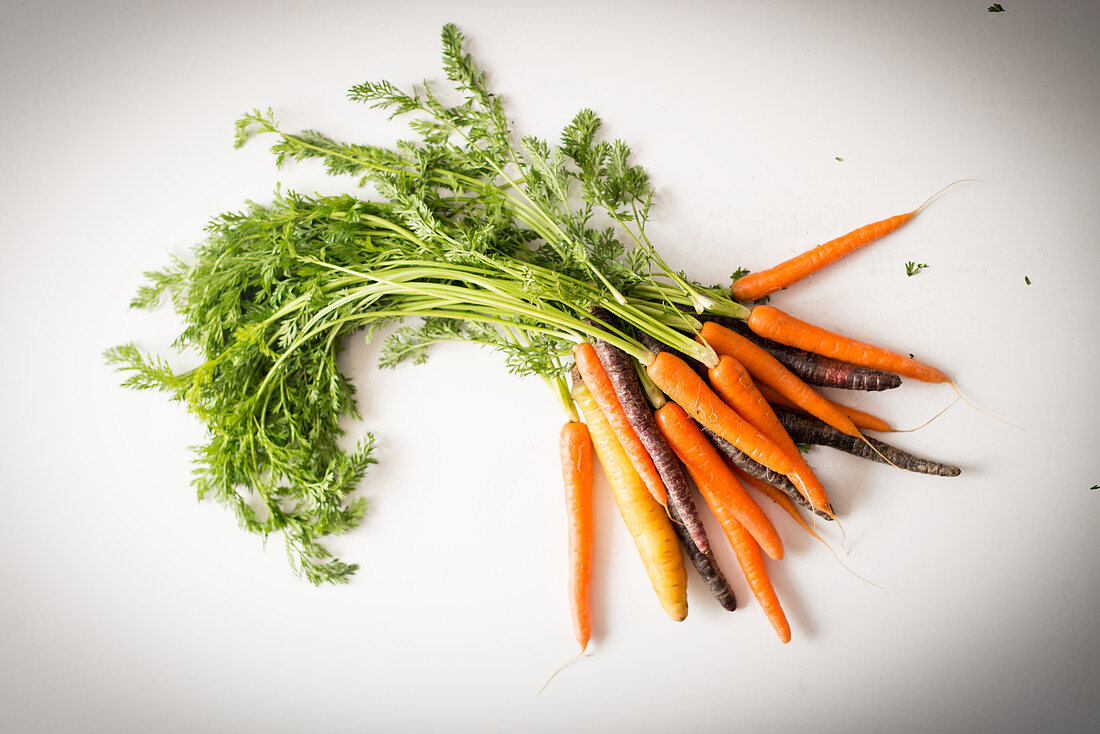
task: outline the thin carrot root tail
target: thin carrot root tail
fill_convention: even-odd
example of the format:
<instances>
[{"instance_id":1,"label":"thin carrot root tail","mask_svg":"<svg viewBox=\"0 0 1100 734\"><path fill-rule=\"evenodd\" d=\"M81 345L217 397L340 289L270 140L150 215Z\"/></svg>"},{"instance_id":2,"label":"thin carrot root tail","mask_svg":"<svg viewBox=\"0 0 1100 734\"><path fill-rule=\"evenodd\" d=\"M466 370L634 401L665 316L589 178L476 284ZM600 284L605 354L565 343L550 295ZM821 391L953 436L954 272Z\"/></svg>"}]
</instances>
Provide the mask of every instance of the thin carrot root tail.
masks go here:
<instances>
[{"instance_id":1,"label":"thin carrot root tail","mask_svg":"<svg viewBox=\"0 0 1100 734\"><path fill-rule=\"evenodd\" d=\"M928 197L919 207L912 212L912 215L916 215L919 212L929 203L938 196L948 189L960 183L969 182L981 182L981 179L973 178L962 178L951 182L941 188Z\"/></svg>"},{"instance_id":2,"label":"thin carrot root tail","mask_svg":"<svg viewBox=\"0 0 1100 734\"><path fill-rule=\"evenodd\" d=\"M1021 426L1000 417L978 406L966 398L957 387L953 381L947 380L948 383L963 402L973 409L995 420L1004 424L1023 431L1027 430Z\"/></svg>"},{"instance_id":3,"label":"thin carrot root tail","mask_svg":"<svg viewBox=\"0 0 1100 734\"><path fill-rule=\"evenodd\" d=\"M537 693L541 694L558 673L582 657L587 657L586 653L586 649L582 649L561 664L552 672L548 678L539 689Z\"/></svg>"},{"instance_id":4,"label":"thin carrot root tail","mask_svg":"<svg viewBox=\"0 0 1100 734\"><path fill-rule=\"evenodd\" d=\"M907 471L904 468L899 466L882 453L867 437L860 433L859 438L877 455L886 463L895 468L903 471Z\"/></svg>"},{"instance_id":5,"label":"thin carrot root tail","mask_svg":"<svg viewBox=\"0 0 1100 734\"><path fill-rule=\"evenodd\" d=\"M852 555L846 544L847 540L846 530L838 517L834 515L833 519L841 535L840 542L840 546L846 555Z\"/></svg>"},{"instance_id":6,"label":"thin carrot root tail","mask_svg":"<svg viewBox=\"0 0 1100 734\"><path fill-rule=\"evenodd\" d=\"M811 534L824 545L840 566L846 570L850 574L856 578L878 589L888 596L890 593L885 587L858 573L845 564L836 551L827 541L816 533Z\"/></svg>"},{"instance_id":7,"label":"thin carrot root tail","mask_svg":"<svg viewBox=\"0 0 1100 734\"><path fill-rule=\"evenodd\" d=\"M957 398L923 423L911 429L892 429L891 432L896 433L914 432L923 428L945 413L949 409L959 402L959 398Z\"/></svg>"}]
</instances>

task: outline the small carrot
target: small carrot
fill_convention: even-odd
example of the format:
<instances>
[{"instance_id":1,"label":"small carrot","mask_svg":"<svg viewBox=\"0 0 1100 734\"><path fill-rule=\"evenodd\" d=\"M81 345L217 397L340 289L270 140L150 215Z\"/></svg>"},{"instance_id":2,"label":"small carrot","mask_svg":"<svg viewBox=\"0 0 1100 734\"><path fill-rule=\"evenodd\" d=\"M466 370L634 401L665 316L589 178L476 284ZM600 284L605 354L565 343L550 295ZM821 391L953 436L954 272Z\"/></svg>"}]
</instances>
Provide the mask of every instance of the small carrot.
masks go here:
<instances>
[{"instance_id":1,"label":"small carrot","mask_svg":"<svg viewBox=\"0 0 1100 734\"><path fill-rule=\"evenodd\" d=\"M769 269L747 274L733 283L731 290L733 297L740 301L753 301L797 282L856 250L865 246L896 230L910 220L933 198L940 193L941 189L912 211L894 216L863 226L793 257Z\"/></svg>"},{"instance_id":2,"label":"small carrot","mask_svg":"<svg viewBox=\"0 0 1100 734\"><path fill-rule=\"evenodd\" d=\"M591 634L590 594L593 548L593 445L587 425L578 421L569 421L563 425L559 440L559 448L568 519L569 590L570 610L576 639L582 653L586 650Z\"/></svg>"},{"instance_id":3,"label":"small carrot","mask_svg":"<svg viewBox=\"0 0 1100 734\"><path fill-rule=\"evenodd\" d=\"M846 405L841 404L834 401L830 401L842 412L849 417L854 425L861 430L869 430L879 432L894 432L893 427L885 420L871 414ZM761 384L757 386L764 398L773 405L797 409L796 405L784 396L765 385Z\"/></svg>"},{"instance_id":4,"label":"small carrot","mask_svg":"<svg viewBox=\"0 0 1100 734\"><path fill-rule=\"evenodd\" d=\"M686 617L688 609L686 592L687 578L678 538L666 511L650 494L629 459L609 423L584 383L574 384L572 395L588 424L595 452L610 486L623 520L633 540L647 574L662 607L673 620L680 621Z\"/></svg>"},{"instance_id":5,"label":"small carrot","mask_svg":"<svg viewBox=\"0 0 1100 734\"><path fill-rule=\"evenodd\" d=\"M788 475L792 468L792 464L784 452L730 408L685 361L668 352L659 352L647 367L647 375L671 400L677 403L702 425L731 443L755 461L783 475Z\"/></svg>"},{"instance_id":6,"label":"small carrot","mask_svg":"<svg viewBox=\"0 0 1100 734\"><path fill-rule=\"evenodd\" d=\"M652 459L634 430L617 397L613 386L600 361L593 345L583 341L574 348L575 364L585 385L607 420L634 467L650 493L663 507L667 507L668 500L667 491Z\"/></svg>"},{"instance_id":7,"label":"small carrot","mask_svg":"<svg viewBox=\"0 0 1100 734\"><path fill-rule=\"evenodd\" d=\"M937 369L911 358L831 332L793 317L773 307L762 305L753 308L748 321L749 327L759 335L777 342L815 353L869 367L884 370L926 382L936 383L949 382L948 377Z\"/></svg>"},{"instance_id":8,"label":"small carrot","mask_svg":"<svg viewBox=\"0 0 1100 734\"><path fill-rule=\"evenodd\" d=\"M769 518L741 485L716 450L702 433L698 426L679 405L669 402L656 412L657 423L662 433L688 471L712 511L716 504L722 505L747 529L770 557L779 561L783 555L782 541Z\"/></svg>"},{"instance_id":9,"label":"small carrot","mask_svg":"<svg viewBox=\"0 0 1100 734\"><path fill-rule=\"evenodd\" d=\"M769 404L757 389L746 369L741 363L728 356L721 356L718 366L710 369L709 373L711 385L723 400L785 452L793 464L792 479L816 510L821 509L832 513L826 491L777 417Z\"/></svg>"},{"instance_id":10,"label":"small carrot","mask_svg":"<svg viewBox=\"0 0 1100 734\"><path fill-rule=\"evenodd\" d=\"M858 436L859 430L846 415L841 412L829 401L787 369L765 350L739 334L716 323L708 321L704 323L698 337L709 344L721 355L731 356L745 366L756 382L769 386L786 397L799 407L849 435Z\"/></svg>"}]
</instances>

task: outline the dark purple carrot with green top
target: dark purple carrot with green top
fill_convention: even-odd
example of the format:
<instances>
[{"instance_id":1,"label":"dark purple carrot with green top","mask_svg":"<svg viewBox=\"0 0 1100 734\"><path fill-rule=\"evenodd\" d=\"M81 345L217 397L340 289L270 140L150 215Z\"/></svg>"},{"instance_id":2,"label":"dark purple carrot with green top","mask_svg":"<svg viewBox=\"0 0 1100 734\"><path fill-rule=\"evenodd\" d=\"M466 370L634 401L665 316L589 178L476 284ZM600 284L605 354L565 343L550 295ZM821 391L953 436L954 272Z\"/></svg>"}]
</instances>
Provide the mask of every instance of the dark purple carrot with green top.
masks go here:
<instances>
[{"instance_id":1,"label":"dark purple carrot with green top","mask_svg":"<svg viewBox=\"0 0 1100 734\"><path fill-rule=\"evenodd\" d=\"M652 409L643 391L631 357L618 348L601 339L595 339L592 343L630 424L651 458L668 494L668 504L676 506L676 512L698 549L704 553L710 552L709 543L695 503L678 459L661 434L654 419ZM603 328L617 328L617 322L603 310L594 310L591 322Z\"/></svg>"},{"instance_id":2,"label":"dark purple carrot with green top","mask_svg":"<svg viewBox=\"0 0 1100 734\"><path fill-rule=\"evenodd\" d=\"M957 476L962 472L959 467L915 456L899 448L870 437L856 438L843 433L808 414L779 406L774 406L774 411L794 441L799 443L822 445L841 450L861 458L892 465L909 471L938 476Z\"/></svg>"}]
</instances>

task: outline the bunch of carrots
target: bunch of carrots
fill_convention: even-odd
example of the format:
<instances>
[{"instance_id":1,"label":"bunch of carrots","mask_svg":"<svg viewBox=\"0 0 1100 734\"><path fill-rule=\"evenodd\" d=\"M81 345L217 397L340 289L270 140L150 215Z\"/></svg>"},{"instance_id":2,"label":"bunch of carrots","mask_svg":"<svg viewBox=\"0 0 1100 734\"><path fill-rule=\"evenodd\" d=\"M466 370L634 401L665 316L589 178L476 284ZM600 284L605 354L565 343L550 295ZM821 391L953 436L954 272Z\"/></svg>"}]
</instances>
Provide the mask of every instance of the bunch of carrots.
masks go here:
<instances>
[{"instance_id":1,"label":"bunch of carrots","mask_svg":"<svg viewBox=\"0 0 1100 734\"><path fill-rule=\"evenodd\" d=\"M879 391L899 386L903 377L934 383L950 382L942 371L909 357L821 329L759 302L744 320L714 317L703 321L696 338L719 355L716 365L705 367L642 335L652 354L638 369L626 353L602 340L586 341L573 349L572 397L578 410L561 428L560 449L568 515L571 613L577 642L584 653L591 638L590 586L593 545L592 495L595 452L663 610L676 622L687 617L685 554L724 609L736 609L734 594L718 565L688 483L688 477L726 537L753 594L782 643L791 641L791 628L768 573L767 560L780 561L785 553L780 535L746 485L775 502L805 530L819 538L800 513L800 508L826 520L836 520L827 492L803 456L798 444L822 444L911 471L940 476L958 476L958 467L924 459L865 435L864 431L886 432L894 430L885 420L825 398L816 387ZM891 232L913 217L921 208L859 228L766 270L743 275L732 284L732 296L741 303L758 301ZM596 310L592 320L614 330L624 328L609 315Z\"/></svg>"},{"instance_id":2,"label":"bunch of carrots","mask_svg":"<svg viewBox=\"0 0 1100 734\"><path fill-rule=\"evenodd\" d=\"M207 441L197 448L195 487L233 510L242 528L263 536L283 535L293 568L313 583L345 583L358 567L335 558L322 541L357 526L366 511L366 498L354 496L372 457L373 434L350 450L341 445L342 421L357 416L352 383L337 360L345 340L411 319L384 339L379 366L422 361L429 345L450 339L478 343L505 354L512 372L545 378L566 410L560 450L569 515L573 618L582 653L590 639L593 453L602 467L663 608L676 621L687 615L685 555L725 609L738 606L705 530L697 495L722 529L755 596L784 643L792 634L765 564L783 558L783 540L746 486L776 502L812 533L801 513L836 522L829 494L799 450L799 444L822 444L909 470L950 477L958 468L918 458L865 434L892 430L885 421L826 399L817 387L889 390L906 378L949 383L943 372L910 358L822 330L760 301L899 227L924 207L868 225L771 268L737 278L730 289L694 283L664 260L645 232L655 189L623 140L604 141L596 112L582 109L563 129L558 144L517 132L454 25L442 31L444 69L458 102L425 83L406 91L387 81L361 83L348 91L352 100L410 117L415 137L390 147L339 141L314 130L285 131L270 110L248 113L236 122L237 146L257 135L273 136L276 162L315 161L329 173L373 185L378 198L277 193L273 202L219 216L189 262L179 259L149 277L131 305L149 309L168 299L186 325L174 346L200 354L199 365L181 370L129 343L106 351L108 361L127 374L125 386L164 391L207 425Z\"/></svg>"}]
</instances>

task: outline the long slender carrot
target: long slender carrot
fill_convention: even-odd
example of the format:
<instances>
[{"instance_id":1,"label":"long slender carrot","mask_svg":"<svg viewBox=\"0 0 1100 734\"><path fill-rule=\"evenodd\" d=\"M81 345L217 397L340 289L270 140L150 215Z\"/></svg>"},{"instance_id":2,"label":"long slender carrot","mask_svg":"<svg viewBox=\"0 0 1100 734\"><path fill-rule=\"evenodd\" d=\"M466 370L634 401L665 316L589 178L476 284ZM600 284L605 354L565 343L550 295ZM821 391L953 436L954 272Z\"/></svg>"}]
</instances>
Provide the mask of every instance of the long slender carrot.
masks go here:
<instances>
[{"instance_id":1,"label":"long slender carrot","mask_svg":"<svg viewBox=\"0 0 1100 734\"><path fill-rule=\"evenodd\" d=\"M765 350L739 334L716 323L704 322L698 337L707 342L721 355L731 356L745 366L756 382L771 387L799 407L849 435L858 436L859 431L849 418L836 408L833 404L796 376Z\"/></svg>"},{"instance_id":2,"label":"long slender carrot","mask_svg":"<svg viewBox=\"0 0 1100 734\"><path fill-rule=\"evenodd\" d=\"M593 345L583 341L574 348L574 359L582 380L611 427L630 460L631 464L642 479L653 498L666 508L668 502L667 491L652 459L634 430L617 397L613 386L600 361Z\"/></svg>"},{"instance_id":3,"label":"long slender carrot","mask_svg":"<svg viewBox=\"0 0 1100 734\"><path fill-rule=\"evenodd\" d=\"M893 427L883 419L861 410L834 401L830 401L840 410L849 417L854 425L861 430L869 430L879 432L893 432ZM786 397L764 384L758 384L757 387L763 396L770 404L797 409L796 405Z\"/></svg>"},{"instance_id":4,"label":"long slender carrot","mask_svg":"<svg viewBox=\"0 0 1100 734\"><path fill-rule=\"evenodd\" d=\"M686 617L688 609L686 591L687 577L678 539L664 508L651 496L629 459L606 418L583 382L573 386L572 395L588 424L595 452L610 486L623 520L634 542L646 572L662 607L673 620L680 621Z\"/></svg>"},{"instance_id":5,"label":"long slender carrot","mask_svg":"<svg viewBox=\"0 0 1100 734\"><path fill-rule=\"evenodd\" d=\"M698 426L679 405L670 401L656 412L657 423L662 433L688 471L711 510L717 505L722 505L747 529L770 557L779 561L783 555L782 541L769 518L741 485L716 450L702 433Z\"/></svg>"},{"instance_id":6,"label":"long slender carrot","mask_svg":"<svg viewBox=\"0 0 1100 734\"><path fill-rule=\"evenodd\" d=\"M749 327L757 334L775 341L826 356L874 368L892 372L926 382L936 383L949 382L949 378L939 370L916 360L879 347L836 334L791 316L771 306L760 305L753 308L748 321Z\"/></svg>"},{"instance_id":7,"label":"long slender carrot","mask_svg":"<svg viewBox=\"0 0 1100 734\"><path fill-rule=\"evenodd\" d=\"M711 386L726 402L787 454L793 465L792 479L797 478L796 485L816 509L823 509L831 513L831 509L826 491L768 403L757 389L748 372L742 364L727 355L720 358L719 365L709 370Z\"/></svg>"},{"instance_id":8,"label":"long slender carrot","mask_svg":"<svg viewBox=\"0 0 1100 734\"><path fill-rule=\"evenodd\" d=\"M944 190L940 189L914 210L865 225L839 237L817 246L768 269L748 274L734 282L731 291L734 298L740 301L753 301L792 284L820 270L826 266L898 229L914 216L933 198Z\"/></svg>"},{"instance_id":9,"label":"long slender carrot","mask_svg":"<svg viewBox=\"0 0 1100 734\"><path fill-rule=\"evenodd\" d=\"M594 532L592 495L593 483L593 447L590 433L585 423L570 421L563 425L559 440L559 448L568 520L569 588L570 610L575 635L581 652L585 651L591 636L591 619L590 596Z\"/></svg>"},{"instance_id":10,"label":"long slender carrot","mask_svg":"<svg viewBox=\"0 0 1100 734\"><path fill-rule=\"evenodd\" d=\"M647 367L647 375L670 399L677 403L701 424L734 445L754 460L770 469L787 476L793 467L784 452L730 408L685 361L668 352L659 352Z\"/></svg>"},{"instance_id":11,"label":"long slender carrot","mask_svg":"<svg viewBox=\"0 0 1100 734\"><path fill-rule=\"evenodd\" d=\"M759 546L748 531L729 513L719 506L710 508L723 529L733 549L751 590L761 606L767 618L782 642L787 643L791 638L791 628L767 571L764 559Z\"/></svg>"}]
</instances>

